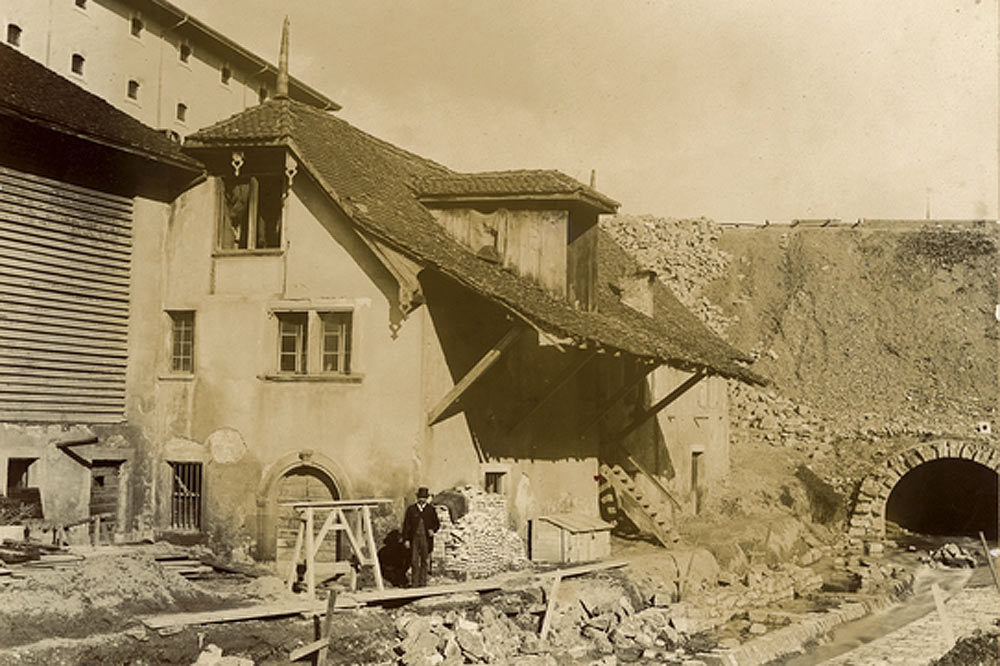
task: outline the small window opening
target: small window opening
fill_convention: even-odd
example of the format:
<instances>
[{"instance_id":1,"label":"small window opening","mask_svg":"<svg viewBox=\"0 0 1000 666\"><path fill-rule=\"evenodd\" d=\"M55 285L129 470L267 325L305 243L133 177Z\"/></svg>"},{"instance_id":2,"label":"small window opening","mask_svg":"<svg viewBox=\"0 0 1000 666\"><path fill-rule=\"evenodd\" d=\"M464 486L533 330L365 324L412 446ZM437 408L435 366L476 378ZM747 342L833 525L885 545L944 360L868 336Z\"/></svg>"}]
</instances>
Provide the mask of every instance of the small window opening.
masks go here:
<instances>
[{"instance_id":1,"label":"small window opening","mask_svg":"<svg viewBox=\"0 0 1000 666\"><path fill-rule=\"evenodd\" d=\"M7 25L6 38L7 43L12 46L19 47L21 42L22 29L17 25L12 23Z\"/></svg>"},{"instance_id":2,"label":"small window opening","mask_svg":"<svg viewBox=\"0 0 1000 666\"><path fill-rule=\"evenodd\" d=\"M279 372L293 374L307 374L307 313L282 313L277 315L279 323Z\"/></svg>"},{"instance_id":3,"label":"small window opening","mask_svg":"<svg viewBox=\"0 0 1000 666\"><path fill-rule=\"evenodd\" d=\"M704 455L702 451L691 451L691 490L693 494L693 502L694 513L697 514L701 512L703 490L702 485L704 477L704 471L703 467L704 461Z\"/></svg>"},{"instance_id":4,"label":"small window opening","mask_svg":"<svg viewBox=\"0 0 1000 666\"><path fill-rule=\"evenodd\" d=\"M95 486L100 487L105 487L105 477L102 475L96 475L92 477Z\"/></svg>"},{"instance_id":5,"label":"small window opening","mask_svg":"<svg viewBox=\"0 0 1000 666\"><path fill-rule=\"evenodd\" d=\"M260 86L258 93L259 103L264 103L268 99L269 95L268 89L264 86Z\"/></svg>"},{"instance_id":6,"label":"small window opening","mask_svg":"<svg viewBox=\"0 0 1000 666\"><path fill-rule=\"evenodd\" d=\"M17 491L29 488L35 481L32 467L38 458L9 458L7 466L7 483L6 494L10 496L17 493Z\"/></svg>"},{"instance_id":7,"label":"small window opening","mask_svg":"<svg viewBox=\"0 0 1000 666\"><path fill-rule=\"evenodd\" d=\"M228 85L230 81L231 77L231 70L229 66L222 66L220 73L220 79L222 84Z\"/></svg>"},{"instance_id":8,"label":"small window opening","mask_svg":"<svg viewBox=\"0 0 1000 666\"><path fill-rule=\"evenodd\" d=\"M224 249L275 249L281 246L281 231L283 180L281 176L261 176L238 178L223 178L219 236L219 248Z\"/></svg>"},{"instance_id":9,"label":"small window opening","mask_svg":"<svg viewBox=\"0 0 1000 666\"><path fill-rule=\"evenodd\" d=\"M200 530L202 523L201 513L203 486L202 463L196 462L169 462L173 476L171 499L171 527L176 529L191 530Z\"/></svg>"},{"instance_id":10,"label":"small window opening","mask_svg":"<svg viewBox=\"0 0 1000 666\"><path fill-rule=\"evenodd\" d=\"M171 372L193 373L195 312L191 311L175 311L168 313L171 319Z\"/></svg>"},{"instance_id":11,"label":"small window opening","mask_svg":"<svg viewBox=\"0 0 1000 666\"><path fill-rule=\"evenodd\" d=\"M182 103L178 103L176 107L176 119L181 122L185 122L188 108L186 104Z\"/></svg>"},{"instance_id":12,"label":"small window opening","mask_svg":"<svg viewBox=\"0 0 1000 666\"><path fill-rule=\"evenodd\" d=\"M188 63L192 52L191 46L186 43L182 43L179 48L179 60L184 63Z\"/></svg>"},{"instance_id":13,"label":"small window opening","mask_svg":"<svg viewBox=\"0 0 1000 666\"><path fill-rule=\"evenodd\" d=\"M129 80L127 86L127 96L129 99L138 100L140 86L139 82L133 80Z\"/></svg>"},{"instance_id":14,"label":"small window opening","mask_svg":"<svg viewBox=\"0 0 1000 666\"><path fill-rule=\"evenodd\" d=\"M351 374L352 312L332 312L320 314L323 330L322 368L323 372L343 374Z\"/></svg>"},{"instance_id":15,"label":"small window opening","mask_svg":"<svg viewBox=\"0 0 1000 666\"><path fill-rule=\"evenodd\" d=\"M484 489L487 493L498 494L502 494L504 491L504 479L507 473L500 471L485 471Z\"/></svg>"},{"instance_id":16,"label":"small window opening","mask_svg":"<svg viewBox=\"0 0 1000 666\"><path fill-rule=\"evenodd\" d=\"M75 4L78 8L85 9L86 9L87 5L87 0L75 0Z\"/></svg>"},{"instance_id":17,"label":"small window opening","mask_svg":"<svg viewBox=\"0 0 1000 666\"><path fill-rule=\"evenodd\" d=\"M82 55L78 54L73 54L71 58L71 71L75 74L83 76L84 71L85 58Z\"/></svg>"},{"instance_id":18,"label":"small window opening","mask_svg":"<svg viewBox=\"0 0 1000 666\"><path fill-rule=\"evenodd\" d=\"M144 23L141 19L137 17L132 17L130 24L130 32L132 36L136 37L140 37L144 29Z\"/></svg>"}]
</instances>

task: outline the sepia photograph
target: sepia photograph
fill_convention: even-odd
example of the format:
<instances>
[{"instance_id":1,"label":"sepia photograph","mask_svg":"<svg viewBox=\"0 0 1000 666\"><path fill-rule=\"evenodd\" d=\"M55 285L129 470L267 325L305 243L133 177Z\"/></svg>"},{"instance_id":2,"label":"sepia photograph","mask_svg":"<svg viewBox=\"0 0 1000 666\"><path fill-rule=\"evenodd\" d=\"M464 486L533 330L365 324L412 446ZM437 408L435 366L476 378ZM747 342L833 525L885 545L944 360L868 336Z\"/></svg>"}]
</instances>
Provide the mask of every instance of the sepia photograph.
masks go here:
<instances>
[{"instance_id":1,"label":"sepia photograph","mask_svg":"<svg viewBox=\"0 0 1000 666\"><path fill-rule=\"evenodd\" d=\"M1000 0L0 0L0 666L194 666L333 665L1000 666Z\"/></svg>"}]
</instances>

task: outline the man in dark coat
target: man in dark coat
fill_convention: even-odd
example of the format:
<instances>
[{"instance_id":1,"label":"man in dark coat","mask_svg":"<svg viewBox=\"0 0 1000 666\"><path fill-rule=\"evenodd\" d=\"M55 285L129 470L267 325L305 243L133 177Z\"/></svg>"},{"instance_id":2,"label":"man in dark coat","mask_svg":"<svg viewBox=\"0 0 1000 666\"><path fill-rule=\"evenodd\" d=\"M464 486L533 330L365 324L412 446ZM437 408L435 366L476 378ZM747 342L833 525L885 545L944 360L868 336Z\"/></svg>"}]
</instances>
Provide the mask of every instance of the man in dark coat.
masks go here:
<instances>
[{"instance_id":1,"label":"man in dark coat","mask_svg":"<svg viewBox=\"0 0 1000 666\"><path fill-rule=\"evenodd\" d=\"M420 487L417 492L417 502L406 509L403 525L403 536L404 542L411 552L411 586L416 587L426 586L429 569L430 555L433 549L433 535L441 527L436 511L429 503L429 491L427 487Z\"/></svg>"}]
</instances>

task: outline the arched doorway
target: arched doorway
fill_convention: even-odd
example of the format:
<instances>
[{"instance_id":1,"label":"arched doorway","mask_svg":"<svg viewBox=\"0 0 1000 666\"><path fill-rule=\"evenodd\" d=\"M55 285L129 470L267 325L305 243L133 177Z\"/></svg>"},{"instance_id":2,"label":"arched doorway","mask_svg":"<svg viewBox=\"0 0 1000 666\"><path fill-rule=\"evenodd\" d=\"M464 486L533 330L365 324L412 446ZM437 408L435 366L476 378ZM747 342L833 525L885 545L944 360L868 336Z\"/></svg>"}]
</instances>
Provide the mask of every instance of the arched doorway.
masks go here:
<instances>
[{"instance_id":1,"label":"arched doorway","mask_svg":"<svg viewBox=\"0 0 1000 666\"><path fill-rule=\"evenodd\" d=\"M316 501L328 499L348 499L354 495L348 478L338 464L328 457L307 449L289 454L273 462L261 481L257 494L258 518L256 552L256 559L263 561L274 561L279 559L279 549L286 560L294 547L298 525L292 508L279 506L284 503L298 501ZM323 556L330 553L329 548Z\"/></svg>"},{"instance_id":2,"label":"arched doorway","mask_svg":"<svg viewBox=\"0 0 1000 666\"><path fill-rule=\"evenodd\" d=\"M279 563L288 561L293 557L296 540L301 521L299 512L286 504L294 502L310 502L340 499L340 493L332 479L319 468L308 465L300 465L285 472L277 482L277 540L276 559ZM327 537L321 544L316 556L316 562L331 562L337 560L339 536L339 532L336 539ZM314 532L319 533L321 522L314 525Z\"/></svg>"},{"instance_id":3,"label":"arched doorway","mask_svg":"<svg viewBox=\"0 0 1000 666\"><path fill-rule=\"evenodd\" d=\"M996 486L1000 472L1000 449L993 441L936 441L913 446L894 455L878 466L862 481L850 521L849 536L856 539L879 540L885 538L885 519L924 525L936 525L952 519L962 530L975 531L979 529L996 536L997 496ZM955 518L968 510L978 512L975 522ZM946 511L935 507L934 503L954 501L956 506ZM891 515L886 516L892 495ZM992 497L992 513L988 506ZM931 494L936 487L938 495ZM949 484L958 487L948 489Z\"/></svg>"}]
</instances>

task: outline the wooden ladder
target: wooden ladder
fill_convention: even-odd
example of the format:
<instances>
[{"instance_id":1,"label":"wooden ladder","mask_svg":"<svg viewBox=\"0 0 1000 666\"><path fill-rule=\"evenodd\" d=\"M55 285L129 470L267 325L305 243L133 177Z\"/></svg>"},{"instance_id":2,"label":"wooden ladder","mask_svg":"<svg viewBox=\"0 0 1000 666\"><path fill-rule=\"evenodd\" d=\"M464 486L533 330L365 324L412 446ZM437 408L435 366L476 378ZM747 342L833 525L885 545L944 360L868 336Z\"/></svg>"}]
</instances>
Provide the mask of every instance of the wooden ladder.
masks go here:
<instances>
[{"instance_id":1,"label":"wooden ladder","mask_svg":"<svg viewBox=\"0 0 1000 666\"><path fill-rule=\"evenodd\" d=\"M654 536L663 546L668 547L673 543L670 533L670 521L661 501L651 497L638 488L632 477L619 465L610 466L603 463L599 469L601 476L611 485L616 497L618 507L640 531ZM655 487L660 487L661 484L653 482ZM641 470L638 474L646 475Z\"/></svg>"}]
</instances>

